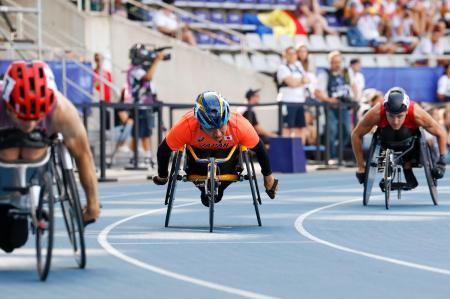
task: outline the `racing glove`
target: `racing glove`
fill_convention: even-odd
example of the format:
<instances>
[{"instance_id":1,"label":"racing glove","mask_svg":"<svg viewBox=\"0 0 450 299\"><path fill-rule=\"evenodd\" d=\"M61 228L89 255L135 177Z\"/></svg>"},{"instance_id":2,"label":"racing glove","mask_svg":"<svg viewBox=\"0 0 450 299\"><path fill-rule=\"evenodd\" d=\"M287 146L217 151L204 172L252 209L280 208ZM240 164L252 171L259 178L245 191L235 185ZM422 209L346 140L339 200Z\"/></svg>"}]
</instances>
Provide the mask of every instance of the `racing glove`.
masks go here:
<instances>
[{"instance_id":1,"label":"racing glove","mask_svg":"<svg viewBox=\"0 0 450 299\"><path fill-rule=\"evenodd\" d=\"M365 182L365 173L356 172L356 177L359 183L362 184Z\"/></svg>"},{"instance_id":2,"label":"racing glove","mask_svg":"<svg viewBox=\"0 0 450 299\"><path fill-rule=\"evenodd\" d=\"M432 172L433 178L437 179L441 179L444 176L446 168L446 156L444 155L440 155L435 167L432 170Z\"/></svg>"},{"instance_id":3,"label":"racing glove","mask_svg":"<svg viewBox=\"0 0 450 299\"><path fill-rule=\"evenodd\" d=\"M168 178L163 178L159 176L153 176L153 179L152 177L153 182L157 185L164 185L168 182Z\"/></svg>"}]
</instances>

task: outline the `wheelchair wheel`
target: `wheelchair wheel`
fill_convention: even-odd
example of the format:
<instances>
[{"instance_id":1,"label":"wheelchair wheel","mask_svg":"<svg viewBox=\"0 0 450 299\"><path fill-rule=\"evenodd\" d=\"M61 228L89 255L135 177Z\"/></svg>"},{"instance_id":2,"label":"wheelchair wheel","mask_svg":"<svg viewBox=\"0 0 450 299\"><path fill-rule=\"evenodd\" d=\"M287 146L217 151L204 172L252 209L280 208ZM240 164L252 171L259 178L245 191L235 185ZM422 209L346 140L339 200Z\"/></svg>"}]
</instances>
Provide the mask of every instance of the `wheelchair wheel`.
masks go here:
<instances>
[{"instance_id":1,"label":"wheelchair wheel","mask_svg":"<svg viewBox=\"0 0 450 299\"><path fill-rule=\"evenodd\" d=\"M168 227L170 220L171 213L173 205L176 186L177 181L180 169L180 164L182 156L182 152L178 151L175 155L173 160L172 163L171 170L169 176L168 186L167 188L165 200L165 204L168 205L166 214L165 223L165 227Z\"/></svg>"},{"instance_id":2,"label":"wheelchair wheel","mask_svg":"<svg viewBox=\"0 0 450 299\"><path fill-rule=\"evenodd\" d=\"M391 150L387 149L386 151L386 155L384 169L384 186L385 192L384 190L385 196L385 205L386 209L389 209L390 205L390 197L391 185L393 178L393 169L391 159Z\"/></svg>"},{"instance_id":3,"label":"wheelchair wheel","mask_svg":"<svg viewBox=\"0 0 450 299\"><path fill-rule=\"evenodd\" d=\"M210 232L213 232L214 224L214 209L215 199L217 195L217 190L215 189L219 186L217 186L216 177L216 171L217 165L215 161L215 158L210 158L208 170L209 176L206 186L206 190L205 190L209 199L209 216Z\"/></svg>"},{"instance_id":4,"label":"wheelchair wheel","mask_svg":"<svg viewBox=\"0 0 450 299\"><path fill-rule=\"evenodd\" d=\"M36 239L37 270L41 281L45 281L48 275L50 269L51 263L53 245L54 223L54 199L51 180L49 174L45 173L43 176L43 183L40 190L39 201L36 211L36 223L34 223L34 227Z\"/></svg>"},{"instance_id":5,"label":"wheelchair wheel","mask_svg":"<svg viewBox=\"0 0 450 299\"><path fill-rule=\"evenodd\" d=\"M246 164L247 172L249 179L250 186L253 200L253 203L255 208L255 212L257 217L257 221L259 226L262 226L260 216L258 205L260 202L259 191L257 188L256 173L255 175L254 167L251 161L248 160L250 160L249 153L245 151L244 155L244 159ZM251 163L251 167L250 169L250 165Z\"/></svg>"},{"instance_id":6,"label":"wheelchair wheel","mask_svg":"<svg viewBox=\"0 0 450 299\"><path fill-rule=\"evenodd\" d=\"M438 197L437 184L437 180L433 178L432 173L432 169L434 165L432 158L431 151L429 146L425 139L426 138L421 137L420 142L420 155L421 163L424 169L425 174L431 197L434 205L438 205Z\"/></svg>"},{"instance_id":7,"label":"wheelchair wheel","mask_svg":"<svg viewBox=\"0 0 450 299\"><path fill-rule=\"evenodd\" d=\"M254 164L252 160L250 155L249 154L247 155L250 162L251 167L252 171L252 176L254 183L256 191L257 199L257 200L260 205L262 204L259 188L256 176L256 172L254 166ZM259 212L256 213L259 215ZM259 223L261 222L259 221L258 221ZM260 224L259 224L260 226L262 225Z\"/></svg>"},{"instance_id":8,"label":"wheelchair wheel","mask_svg":"<svg viewBox=\"0 0 450 299\"><path fill-rule=\"evenodd\" d=\"M365 177L363 197L363 205L365 206L368 204L373 186L378 166L378 158L380 154L380 146L378 143L378 139L376 133L372 139L371 144L369 149L369 153L365 168Z\"/></svg>"}]
</instances>

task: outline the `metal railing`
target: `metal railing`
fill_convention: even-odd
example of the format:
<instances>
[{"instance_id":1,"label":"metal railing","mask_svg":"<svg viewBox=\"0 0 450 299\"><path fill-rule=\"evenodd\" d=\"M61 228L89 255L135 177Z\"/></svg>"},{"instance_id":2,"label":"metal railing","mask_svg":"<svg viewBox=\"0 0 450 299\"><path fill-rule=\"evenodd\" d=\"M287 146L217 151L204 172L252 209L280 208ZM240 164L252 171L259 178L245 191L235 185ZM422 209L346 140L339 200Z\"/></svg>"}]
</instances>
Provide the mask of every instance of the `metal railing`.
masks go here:
<instances>
[{"instance_id":1,"label":"metal railing","mask_svg":"<svg viewBox=\"0 0 450 299\"><path fill-rule=\"evenodd\" d=\"M355 116L357 107L355 104L331 104L319 102L315 103L294 103L272 102L262 104L254 105L239 103L230 103L231 106L245 106L249 108L266 107L274 106L278 119L277 130L280 137L283 127L283 106L302 106L315 110L315 126L317 137L314 145L309 145L310 151L317 163L327 166L329 166L331 141L329 134L330 128L330 124L327 117L330 111L337 111L338 116L337 121L338 130L337 143L337 166L343 166L345 159L344 154L343 131L343 123L342 112L345 110L351 110ZM157 116L157 121L156 128L158 145L163 141L165 127L163 121L163 115L165 110L169 115L169 127L172 127L174 120L173 115L176 110L181 110L192 109L192 105L162 102L158 102L153 104L135 104L113 103L99 102L101 103L86 103L77 105L83 112L83 121L88 132L90 132L87 119L89 116L88 111L91 109L99 109L100 113L99 147L100 181L107 180L106 175L107 158L106 151L106 116L107 111L124 110L132 111L132 114L137 115L140 109L152 109ZM133 154L133 167L130 169L138 169L139 153L138 147L136 141ZM139 125L139 121L134 121L133 139L138 140ZM325 121L321 122L319 117L321 113L325 113ZM322 136L320 133L320 127L324 128Z\"/></svg>"}]
</instances>

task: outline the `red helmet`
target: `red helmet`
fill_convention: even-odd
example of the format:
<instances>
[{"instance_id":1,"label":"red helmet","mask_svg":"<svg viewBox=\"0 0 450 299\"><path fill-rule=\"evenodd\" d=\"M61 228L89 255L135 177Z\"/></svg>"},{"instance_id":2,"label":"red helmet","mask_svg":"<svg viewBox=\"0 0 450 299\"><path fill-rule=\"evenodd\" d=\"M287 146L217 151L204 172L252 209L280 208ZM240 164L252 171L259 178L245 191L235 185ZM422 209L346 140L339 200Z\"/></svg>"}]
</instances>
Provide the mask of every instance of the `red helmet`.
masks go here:
<instances>
[{"instance_id":1,"label":"red helmet","mask_svg":"<svg viewBox=\"0 0 450 299\"><path fill-rule=\"evenodd\" d=\"M34 61L30 62L20 61L16 61L11 63L6 72L4 79L2 96L9 110L13 112L18 118L25 120L37 120L46 116L52 109L56 101L56 86L53 73L45 62L41 61Z\"/></svg>"}]
</instances>

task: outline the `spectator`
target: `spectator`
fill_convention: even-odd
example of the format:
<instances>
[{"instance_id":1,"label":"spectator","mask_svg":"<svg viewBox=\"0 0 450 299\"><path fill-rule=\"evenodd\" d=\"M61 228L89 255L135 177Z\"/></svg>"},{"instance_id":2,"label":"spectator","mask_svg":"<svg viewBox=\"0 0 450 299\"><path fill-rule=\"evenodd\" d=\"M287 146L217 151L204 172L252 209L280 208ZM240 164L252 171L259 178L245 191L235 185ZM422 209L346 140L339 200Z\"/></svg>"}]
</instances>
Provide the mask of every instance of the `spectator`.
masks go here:
<instances>
[{"instance_id":1,"label":"spectator","mask_svg":"<svg viewBox=\"0 0 450 299\"><path fill-rule=\"evenodd\" d=\"M182 25L179 21L172 8L168 7L163 7L155 13L153 21L155 26L157 30L164 34L174 38L180 37L181 40L191 45L195 46L196 42L195 38L192 32L186 24ZM164 3L172 5L174 4L174 0L163 0Z\"/></svg>"},{"instance_id":2,"label":"spectator","mask_svg":"<svg viewBox=\"0 0 450 299\"><path fill-rule=\"evenodd\" d=\"M338 33L334 29L330 28L328 24L326 19L322 16L322 12L318 0L299 0L297 7L297 12L299 16L300 21L307 32L319 35L323 35L325 33L334 35Z\"/></svg>"},{"instance_id":3,"label":"spectator","mask_svg":"<svg viewBox=\"0 0 450 299\"><path fill-rule=\"evenodd\" d=\"M320 73L318 77L318 84L315 93L316 98L324 102L331 104L347 104L352 103L351 88L352 83L342 67L342 54L338 51L333 51L329 53L328 58L331 67ZM338 120L339 108L333 106L328 111L328 116L327 129L329 133L329 146L331 158L337 158L337 152L336 145L338 142ZM350 114L347 106L342 106L341 108L343 140L342 138L343 146L347 146L350 140L351 128Z\"/></svg>"},{"instance_id":4,"label":"spectator","mask_svg":"<svg viewBox=\"0 0 450 299\"><path fill-rule=\"evenodd\" d=\"M417 28L416 34L419 36L423 36L424 35L431 30L434 16L437 11L435 5L429 0L412 0L408 2L407 7L411 10L413 19L415 24L416 24Z\"/></svg>"},{"instance_id":5,"label":"spectator","mask_svg":"<svg viewBox=\"0 0 450 299\"><path fill-rule=\"evenodd\" d=\"M104 100L105 102L109 103L111 99L111 88L104 82L106 81L112 84L112 76L110 71L104 68L103 63L103 56L99 53L95 53L94 56L95 65L94 72L94 88L98 91L100 100ZM103 79L103 83L101 83L100 77L101 75Z\"/></svg>"},{"instance_id":6,"label":"spectator","mask_svg":"<svg viewBox=\"0 0 450 299\"><path fill-rule=\"evenodd\" d=\"M363 40L362 46L370 46L375 48L378 53L391 53L395 52L396 46L388 43L385 37L381 36L380 32L383 32L385 24L382 21L381 16L377 15L377 11L375 7L371 6L365 9L363 15L359 19L357 23L357 29L361 35Z\"/></svg>"},{"instance_id":7,"label":"spectator","mask_svg":"<svg viewBox=\"0 0 450 299\"><path fill-rule=\"evenodd\" d=\"M277 135L263 128L257 119L255 112L253 111L253 107L240 107L239 111L251 124L254 127L260 138L266 145L269 144L269 137L276 137ZM250 89L246 92L245 96L247 100L248 104L255 105L259 104L260 98L259 89L254 90Z\"/></svg>"},{"instance_id":8,"label":"spectator","mask_svg":"<svg viewBox=\"0 0 450 299\"><path fill-rule=\"evenodd\" d=\"M305 103L305 85L309 83L309 81L305 73L301 64L298 60L296 50L292 47L288 47L285 51L286 64L280 65L277 72L277 81L279 84L279 100L286 103L299 104L297 105L284 105L283 108L284 121L283 136L294 136L301 137L304 143L306 139L304 108L301 104Z\"/></svg>"},{"instance_id":9,"label":"spectator","mask_svg":"<svg viewBox=\"0 0 450 299\"><path fill-rule=\"evenodd\" d=\"M298 59L302 66L309 81L305 86L305 96L307 100L313 98L313 97L317 82L316 72L315 67L312 62L311 56L309 53L307 46L304 44L299 44L297 47L297 53Z\"/></svg>"},{"instance_id":10,"label":"spectator","mask_svg":"<svg viewBox=\"0 0 450 299\"><path fill-rule=\"evenodd\" d=\"M128 141L130 140L133 126L133 120L130 116L128 111L120 109L115 110L114 122L115 126L112 131L111 139L116 142L116 147L115 145L116 150L122 152L126 153L130 152ZM119 103L126 103L129 96L128 94L128 90L126 87L122 89L119 101Z\"/></svg>"},{"instance_id":11,"label":"spectator","mask_svg":"<svg viewBox=\"0 0 450 299\"><path fill-rule=\"evenodd\" d=\"M421 66L432 65L435 61L439 64L444 65L448 64L448 60L444 58L440 57L444 54L444 48L443 43L441 39L442 33L440 26L434 26L430 37L423 37L420 41L418 45L415 49L412 54L412 59L415 65Z\"/></svg>"},{"instance_id":12,"label":"spectator","mask_svg":"<svg viewBox=\"0 0 450 299\"><path fill-rule=\"evenodd\" d=\"M444 74L439 78L438 82L437 93L437 97L439 101L444 102L450 102L450 63L446 68L446 70Z\"/></svg>"},{"instance_id":13,"label":"spectator","mask_svg":"<svg viewBox=\"0 0 450 299\"><path fill-rule=\"evenodd\" d=\"M357 22L359 18L364 12L364 7L361 2L360 0L347 0L349 1L344 1L345 5L343 9L343 17L342 21L343 25L350 26L356 26Z\"/></svg>"},{"instance_id":14,"label":"spectator","mask_svg":"<svg viewBox=\"0 0 450 299\"><path fill-rule=\"evenodd\" d=\"M129 94L133 103L144 104L152 104L156 102L156 93L152 81L157 67L159 63L164 57L165 53L162 51L157 53L155 59L152 61L148 61L148 54L149 50L142 44L135 44L130 50L131 65L127 73L127 81ZM142 146L145 152L144 167L148 165L153 166L153 163L151 149L151 140L152 130L154 126L154 114L152 109L142 108L138 112L137 118L133 114L134 124L138 123L139 130L138 135L141 141ZM134 150L138 150L138 146L137 141L133 139L132 143L132 147Z\"/></svg>"},{"instance_id":15,"label":"spectator","mask_svg":"<svg viewBox=\"0 0 450 299\"><path fill-rule=\"evenodd\" d=\"M399 7L397 14L394 15L392 19L392 41L397 44L403 47L407 52L411 52L418 44L418 39L414 36L414 32L418 32L417 24L415 24L412 15L411 11L405 7Z\"/></svg>"},{"instance_id":16,"label":"spectator","mask_svg":"<svg viewBox=\"0 0 450 299\"><path fill-rule=\"evenodd\" d=\"M348 73L350 78L350 81L353 82L352 87L353 94L353 98L357 101L360 101L362 94L362 93L365 88L365 80L364 76L361 71L361 64L360 59L356 58L354 58L350 60L350 65L348 69Z\"/></svg>"}]
</instances>

